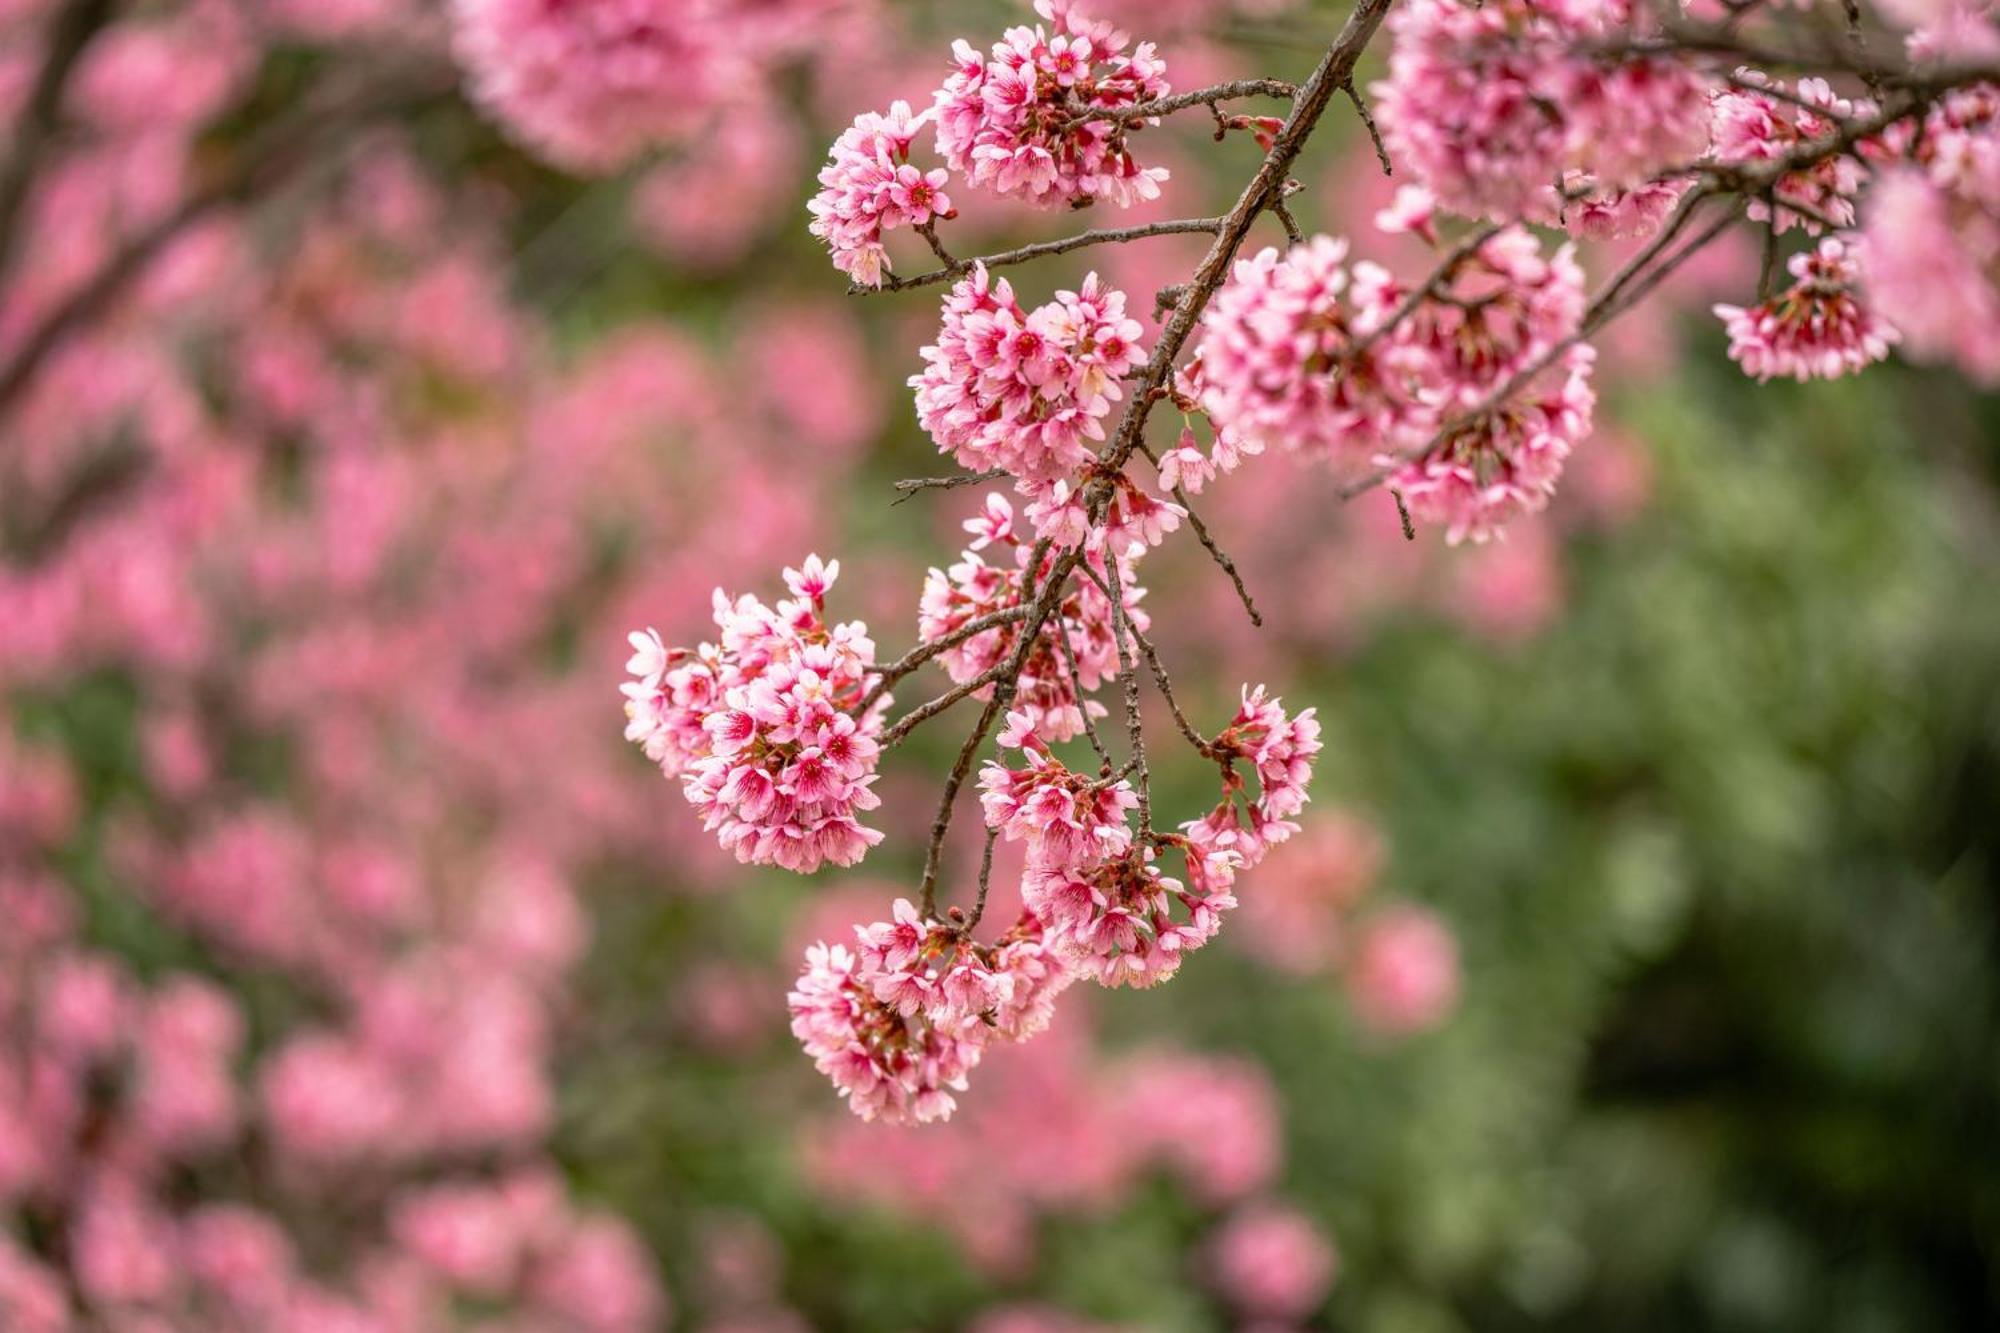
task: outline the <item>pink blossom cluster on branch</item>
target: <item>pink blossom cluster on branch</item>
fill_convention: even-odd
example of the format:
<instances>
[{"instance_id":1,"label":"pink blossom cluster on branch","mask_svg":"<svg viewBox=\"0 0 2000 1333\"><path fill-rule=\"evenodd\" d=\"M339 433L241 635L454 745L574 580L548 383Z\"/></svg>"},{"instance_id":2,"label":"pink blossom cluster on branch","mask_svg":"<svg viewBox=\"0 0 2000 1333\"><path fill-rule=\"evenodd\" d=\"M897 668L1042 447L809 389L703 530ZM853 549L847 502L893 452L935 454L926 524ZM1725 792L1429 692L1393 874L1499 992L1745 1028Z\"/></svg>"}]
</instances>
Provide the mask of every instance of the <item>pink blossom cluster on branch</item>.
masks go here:
<instances>
[{"instance_id":1,"label":"pink blossom cluster on branch","mask_svg":"<svg viewBox=\"0 0 2000 1333\"><path fill-rule=\"evenodd\" d=\"M603 172L622 166L647 150L709 133L720 115L760 114L761 83L777 65L802 50L824 24L835 21L851 0L459 0L452 0L453 47L469 78L471 94L514 135L558 165L578 171Z\"/></svg>"},{"instance_id":2,"label":"pink blossom cluster on branch","mask_svg":"<svg viewBox=\"0 0 2000 1333\"><path fill-rule=\"evenodd\" d=\"M1173 95L1156 52L1060 0L1037 0L1044 26L1012 28L987 52L960 40L955 70L922 113L865 114L835 143L810 224L859 293L948 283L937 332L910 381L918 423L964 474L903 484L912 491L1007 479L1025 506L988 494L960 562L926 580L916 648L890 664L865 657L830 700L863 713L867 760L968 699L980 709L943 786L918 896L846 942L815 944L792 1002L795 1035L863 1118L942 1120L990 1043L1026 1036L1070 977L1144 987L1169 979L1237 904L1238 877L1291 835L1320 744L1311 708L1291 716L1259 687L1214 736L1188 720L1138 607L1137 562L1174 533L1191 529L1262 624L1241 574L1189 501L1260 454L1286 454L1329 464L1350 494L1388 489L1404 524L1482 543L1546 504L1595 423L1594 334L1741 218L1764 232L1765 273L1756 305L1719 305L1734 359L1752 376L1835 377L1883 359L1903 334L1870 304L1868 257L1885 246L1856 232L1871 177L1888 175L1892 202L1914 221L1969 213L1926 264L1977 276L1959 306L1986 315L1995 130L1988 72L1950 62L1990 56L1982 23L1919 19L1902 69L1870 63L1866 43L1850 44L1827 72L1782 83L1756 66L1815 68L1780 16L1746 12L1719 26L1655 15L1629 0L1363 0L1305 83L1250 79ZM675 773L683 751L712 766L688 791L738 856L802 869L860 857L858 837L818 850L823 809L791 822L805 750L757 748L768 725L792 730L796 707L717 698L712 672L754 678L708 648L681 670L656 637L639 642L631 735ZM1265 156L1229 214L1099 231L957 259L942 233L975 191L1045 203L1126 205L1158 194L1167 177L1133 158L1136 132L1195 107L1212 113L1218 138L1250 129ZM1287 172L1338 92L1377 135L1355 82L1356 62L1379 26L1392 40L1376 149L1416 178L1376 220L1381 232L1419 237L1436 255L1428 273L1403 275L1297 223ZM1156 337L1096 272L1031 309L1000 268L1091 246L1181 232L1213 237L1194 276L1159 293ZM1456 959L1443 927L1414 911L1383 918L1358 963L1383 1029L1424 1027L1455 995ZM1169 833L1155 827L1141 691L1148 678L1186 743L1221 775L1218 804ZM987 839L971 907L938 911L935 895L959 790L977 765ZM993 946L978 943L996 838L1025 845L1021 919ZM1534 230L1553 223L1585 242L1626 241L1629 257L1593 292L1576 243L1548 244ZM889 722L886 689L936 659L953 687ZM910 277L892 274L886 239L898 228L918 232L942 267ZM1980 365L1991 318L1969 333L1927 328L1915 341ZM1147 440L1149 414L1164 401L1184 417L1171 446ZM1222 104L1250 96L1288 99L1285 118L1227 114ZM1242 257L1253 224L1270 214L1291 242ZM1773 291L1780 252L1794 231L1813 241L1785 262L1795 282ZM928 127L942 168L911 160ZM1089 697L1115 683L1119 710ZM1016 1020L1024 986L1035 1021ZM1122 720L1123 757L1105 742Z\"/></svg>"},{"instance_id":3,"label":"pink blossom cluster on branch","mask_svg":"<svg viewBox=\"0 0 2000 1333\"><path fill-rule=\"evenodd\" d=\"M1449 540L1489 538L1513 516L1545 506L1571 448L1590 432L1594 399L1588 382L1594 354L1587 345L1564 346L1579 329L1585 302L1583 275L1568 246L1545 258L1532 234L1508 229L1455 257L1423 286L1411 292L1374 264L1345 265L1346 243L1319 236L1282 256L1273 248L1239 264L1207 313L1198 369L1200 406L1220 437L1319 456L1349 475L1377 466L1418 518L1444 525ZM1515 382L1560 348L1562 357L1523 382ZM1462 425L1458 415L1484 405L1486 410ZM1502 388L1509 394L1504 405L1486 401Z\"/></svg>"},{"instance_id":4,"label":"pink blossom cluster on branch","mask_svg":"<svg viewBox=\"0 0 2000 1333\"><path fill-rule=\"evenodd\" d=\"M1087 19L1071 0L1036 0L1035 9L1051 26L1011 28L985 58L964 40L953 44L956 69L934 96L938 152L975 187L1045 205L1090 203L1101 199L1122 206L1156 198L1169 173L1163 168L1138 166L1130 149L1131 134L1154 118L1123 120L1085 117L1092 111L1124 111L1172 92L1151 42L1126 51L1131 39L1111 24Z\"/></svg>"},{"instance_id":5,"label":"pink blossom cluster on branch","mask_svg":"<svg viewBox=\"0 0 2000 1333\"><path fill-rule=\"evenodd\" d=\"M856 814L880 804L872 791L882 717L891 700L881 694L863 708L866 681L874 664L874 647L862 623L827 624L824 598L838 576L839 564L811 557L784 575L793 597L769 608L751 594L732 601L717 591L713 610L721 641L695 651L667 650L656 631L631 635L628 736L671 777L681 778L687 799L703 816L704 827L741 861L810 873L825 863L853 865L882 835L859 824Z\"/></svg>"}]
</instances>

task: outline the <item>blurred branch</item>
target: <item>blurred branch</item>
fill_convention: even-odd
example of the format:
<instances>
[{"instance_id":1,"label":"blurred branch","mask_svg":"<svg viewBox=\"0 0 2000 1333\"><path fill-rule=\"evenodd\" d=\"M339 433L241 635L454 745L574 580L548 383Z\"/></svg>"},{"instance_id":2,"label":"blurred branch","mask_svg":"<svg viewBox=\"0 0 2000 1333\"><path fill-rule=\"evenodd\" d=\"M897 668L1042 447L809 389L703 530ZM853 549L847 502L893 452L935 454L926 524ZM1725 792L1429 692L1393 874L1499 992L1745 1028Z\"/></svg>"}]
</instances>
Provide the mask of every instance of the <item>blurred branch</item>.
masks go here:
<instances>
[{"instance_id":1,"label":"blurred branch","mask_svg":"<svg viewBox=\"0 0 2000 1333\"><path fill-rule=\"evenodd\" d=\"M41 64L14 132L14 149L0 169L0 289L7 283L18 248L19 232L27 200L42 160L54 137L66 90L82 55L98 32L111 20L117 0L68 0L51 21Z\"/></svg>"},{"instance_id":2,"label":"blurred branch","mask_svg":"<svg viewBox=\"0 0 2000 1333\"><path fill-rule=\"evenodd\" d=\"M412 112L439 100L456 86L456 74L449 66L429 61L391 63L356 87L332 88L319 97L308 97L296 111L253 136L224 168L192 191L173 210L136 232L96 273L48 312L30 329L0 369L0 416L11 410L47 359L67 337L103 317L167 246L218 209L266 194L322 162L322 156L368 123Z\"/></svg>"}]
</instances>

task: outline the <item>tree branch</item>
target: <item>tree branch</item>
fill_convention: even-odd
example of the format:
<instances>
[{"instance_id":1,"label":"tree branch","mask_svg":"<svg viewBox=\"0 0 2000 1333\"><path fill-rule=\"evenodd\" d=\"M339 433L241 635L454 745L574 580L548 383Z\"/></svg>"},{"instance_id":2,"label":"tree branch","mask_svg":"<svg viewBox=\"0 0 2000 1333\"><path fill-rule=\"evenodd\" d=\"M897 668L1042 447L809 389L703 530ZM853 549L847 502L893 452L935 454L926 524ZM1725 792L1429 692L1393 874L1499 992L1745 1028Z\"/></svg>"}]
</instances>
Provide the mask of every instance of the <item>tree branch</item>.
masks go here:
<instances>
[{"instance_id":1,"label":"tree branch","mask_svg":"<svg viewBox=\"0 0 2000 1333\"><path fill-rule=\"evenodd\" d=\"M113 17L117 0L67 0L51 21L39 71L14 129L14 150L0 169L0 288L9 280L18 246L20 227L27 200L41 163L53 139L67 89L84 50Z\"/></svg>"},{"instance_id":2,"label":"tree branch","mask_svg":"<svg viewBox=\"0 0 2000 1333\"><path fill-rule=\"evenodd\" d=\"M1260 96L1288 99L1296 98L1299 90L1292 84L1275 79L1244 79L1202 88L1120 108L1094 108L1082 111L1069 118L1065 125L1072 126L1095 121L1124 123L1155 118L1198 106L1215 107L1221 101Z\"/></svg>"},{"instance_id":3,"label":"tree branch","mask_svg":"<svg viewBox=\"0 0 2000 1333\"><path fill-rule=\"evenodd\" d=\"M989 269L1008 266L1102 244L1119 243L1165 235L1217 232L1225 218L1188 218L1120 228L1091 230L1064 238L1027 245L1012 250L961 260L947 260L945 267L907 277L885 276L880 286L851 285L848 292L853 295L896 292L929 286L956 279L982 265Z\"/></svg>"},{"instance_id":4,"label":"tree branch","mask_svg":"<svg viewBox=\"0 0 2000 1333\"><path fill-rule=\"evenodd\" d=\"M100 319L173 241L215 210L276 188L319 160L321 150L344 141L357 125L384 116L405 115L446 95L456 86L456 72L439 63L401 64L357 88L337 89L322 98L309 98L294 114L252 138L226 170L188 194L172 211L135 233L97 272L46 314L26 333L0 371L0 416L11 409L42 365L66 337Z\"/></svg>"}]
</instances>

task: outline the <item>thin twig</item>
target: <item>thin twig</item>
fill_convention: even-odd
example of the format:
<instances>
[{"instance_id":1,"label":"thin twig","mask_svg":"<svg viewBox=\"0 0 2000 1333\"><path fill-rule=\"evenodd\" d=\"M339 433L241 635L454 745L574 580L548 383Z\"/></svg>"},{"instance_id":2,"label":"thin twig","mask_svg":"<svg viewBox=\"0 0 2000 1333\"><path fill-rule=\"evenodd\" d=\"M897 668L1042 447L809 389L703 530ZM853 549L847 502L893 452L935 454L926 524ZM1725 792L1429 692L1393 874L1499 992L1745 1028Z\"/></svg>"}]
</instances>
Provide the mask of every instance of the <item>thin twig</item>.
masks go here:
<instances>
[{"instance_id":1,"label":"thin twig","mask_svg":"<svg viewBox=\"0 0 2000 1333\"><path fill-rule=\"evenodd\" d=\"M1505 229L1505 224L1485 224L1464 236L1442 257L1423 284L1411 290L1386 319L1358 340L1344 356L1349 360L1358 358L1387 336L1454 277L1459 267L1490 240Z\"/></svg>"},{"instance_id":2,"label":"thin twig","mask_svg":"<svg viewBox=\"0 0 2000 1333\"><path fill-rule=\"evenodd\" d=\"M1035 594L1027 625L1008 659L1000 666L993 693L962 748L944 788L927 847L921 888L927 915L935 915L935 885L944 842L950 826L955 798L973 758L994 723L1014 697L1020 675L1040 628L1059 601L1072 570L1082 561L1082 550L1079 546L1057 558L1039 592ZM1049 546L1045 538L1033 550L1027 574L1031 580Z\"/></svg>"},{"instance_id":3,"label":"thin twig","mask_svg":"<svg viewBox=\"0 0 2000 1333\"><path fill-rule=\"evenodd\" d=\"M1135 666L1137 655L1128 643L1127 634L1132 627L1123 599L1119 557L1108 545L1104 555L1105 573L1110 600L1115 653L1118 663L1118 677L1123 695L1125 718L1131 759L1136 764L1139 830L1142 837L1151 832L1150 775L1146 761Z\"/></svg>"},{"instance_id":4,"label":"thin twig","mask_svg":"<svg viewBox=\"0 0 2000 1333\"><path fill-rule=\"evenodd\" d=\"M892 663L875 668L880 678L864 697L856 711L865 714L871 705L893 684L932 658L983 632L1024 618L1029 610L1024 604L998 610L976 618L935 639L920 644Z\"/></svg>"},{"instance_id":5,"label":"thin twig","mask_svg":"<svg viewBox=\"0 0 2000 1333\"><path fill-rule=\"evenodd\" d=\"M1170 678L1156 648L1144 633L1133 627L1133 637L1148 664L1158 689L1178 729L1191 746L1205 758L1215 758L1214 746L1199 733L1185 715L1174 695Z\"/></svg>"},{"instance_id":6,"label":"thin twig","mask_svg":"<svg viewBox=\"0 0 2000 1333\"><path fill-rule=\"evenodd\" d=\"M25 206L43 158L54 137L67 88L85 50L113 16L116 0L68 0L51 20L36 78L13 129L13 150L0 170L0 286L8 280L17 249Z\"/></svg>"},{"instance_id":7,"label":"thin twig","mask_svg":"<svg viewBox=\"0 0 2000 1333\"><path fill-rule=\"evenodd\" d=\"M988 825L984 839L974 908L965 927L968 933L977 928L983 916L988 898L995 842L998 832L997 826Z\"/></svg>"},{"instance_id":8,"label":"thin twig","mask_svg":"<svg viewBox=\"0 0 2000 1333\"><path fill-rule=\"evenodd\" d=\"M935 814L920 886L923 912L927 918L936 916L936 885L942 848L951 821L956 795L969 771L973 759L1011 693L1003 683L988 700L973 730L962 746L942 790L939 807Z\"/></svg>"},{"instance_id":9,"label":"thin twig","mask_svg":"<svg viewBox=\"0 0 2000 1333\"><path fill-rule=\"evenodd\" d=\"M1385 176L1393 176L1393 167L1391 159L1377 124L1351 78L1342 85L1342 90L1348 96L1365 127Z\"/></svg>"},{"instance_id":10,"label":"thin twig","mask_svg":"<svg viewBox=\"0 0 2000 1333\"><path fill-rule=\"evenodd\" d=\"M936 258L947 267L957 267L959 262L945 247L936 232L935 218L920 225L915 229L926 241Z\"/></svg>"},{"instance_id":11,"label":"thin twig","mask_svg":"<svg viewBox=\"0 0 2000 1333\"><path fill-rule=\"evenodd\" d=\"M1091 717L1081 678L1074 647L1070 640L1067 623L1058 615L1055 619L1054 634L1075 696L1080 717L1086 737L1107 770L1113 761Z\"/></svg>"},{"instance_id":12,"label":"thin twig","mask_svg":"<svg viewBox=\"0 0 2000 1333\"><path fill-rule=\"evenodd\" d=\"M1217 232L1225 218L1186 218L1121 228L1097 229L1054 240L1036 243L984 256L946 262L942 268L906 277L886 276L878 287L850 285L850 294L862 295L903 291L953 280L981 265L989 269L1009 266L1101 244L1120 243L1166 235Z\"/></svg>"},{"instance_id":13,"label":"thin twig","mask_svg":"<svg viewBox=\"0 0 2000 1333\"><path fill-rule=\"evenodd\" d=\"M1416 538L1415 526L1405 498L1400 489L1391 489L1391 494L1394 500L1405 540L1413 542Z\"/></svg>"},{"instance_id":14,"label":"thin twig","mask_svg":"<svg viewBox=\"0 0 2000 1333\"><path fill-rule=\"evenodd\" d=\"M1288 241L1293 245L1303 243L1304 233L1289 208L1283 201L1279 200L1272 203L1271 210L1278 218L1286 233Z\"/></svg>"},{"instance_id":15,"label":"thin twig","mask_svg":"<svg viewBox=\"0 0 2000 1333\"><path fill-rule=\"evenodd\" d=\"M942 477L906 479L894 483L893 489L900 493L899 498L891 502L892 506L902 504L919 492L936 489L954 489L986 483L1009 475L1005 469L996 467L978 473L964 474Z\"/></svg>"},{"instance_id":16,"label":"thin twig","mask_svg":"<svg viewBox=\"0 0 2000 1333\"><path fill-rule=\"evenodd\" d=\"M1070 117L1065 125L1072 126L1097 121L1121 123L1152 119L1197 106L1206 106L1213 110L1220 101L1260 96L1288 99L1295 98L1299 90L1290 83L1272 79L1246 79L1211 86L1123 107L1085 109Z\"/></svg>"},{"instance_id":17,"label":"thin twig","mask_svg":"<svg viewBox=\"0 0 2000 1333\"><path fill-rule=\"evenodd\" d=\"M1254 627L1262 628L1263 620L1234 561L1215 541L1196 511L1184 486L1178 484L1170 491L1176 502L1184 511L1190 526L1205 549L1229 578ZM1161 462L1151 448L1142 444L1142 450L1157 468Z\"/></svg>"}]
</instances>

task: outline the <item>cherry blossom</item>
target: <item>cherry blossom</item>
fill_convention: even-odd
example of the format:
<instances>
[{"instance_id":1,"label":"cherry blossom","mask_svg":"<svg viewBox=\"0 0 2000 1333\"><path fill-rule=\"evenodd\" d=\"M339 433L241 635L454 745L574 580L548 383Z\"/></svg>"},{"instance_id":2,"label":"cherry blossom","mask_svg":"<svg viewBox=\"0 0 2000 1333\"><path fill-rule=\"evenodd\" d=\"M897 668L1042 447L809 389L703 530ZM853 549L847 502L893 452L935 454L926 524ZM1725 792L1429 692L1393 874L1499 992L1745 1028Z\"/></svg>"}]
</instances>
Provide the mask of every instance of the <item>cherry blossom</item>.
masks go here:
<instances>
[{"instance_id":1,"label":"cherry blossom","mask_svg":"<svg viewBox=\"0 0 2000 1333\"><path fill-rule=\"evenodd\" d=\"M1452 0L1415 0L1392 11L1388 23L1394 38L1388 78L1374 86L1385 140L1393 160L1407 164L1446 208L1471 216L1553 222L1564 214L1557 186L1615 192L1642 186L1661 168L1697 159L1707 145L1707 119L1700 111L1708 82L1687 64L1667 56L1593 54L1589 48L1636 34L1637 6L1621 0L1503 0L1476 6ZM1635 228L1653 211L1624 213L1624 226Z\"/></svg>"},{"instance_id":2,"label":"cherry blossom","mask_svg":"<svg viewBox=\"0 0 2000 1333\"><path fill-rule=\"evenodd\" d=\"M1886 357L1900 333L1860 303L1855 292L1859 270L1843 240L1827 236L1814 249L1792 257L1787 266L1795 280L1790 289L1753 308L1717 304L1715 314L1723 320L1730 337L1729 355L1749 374L1761 381L1783 375L1803 382L1812 378L1829 379L1856 372Z\"/></svg>"},{"instance_id":3,"label":"cherry blossom","mask_svg":"<svg viewBox=\"0 0 2000 1333\"><path fill-rule=\"evenodd\" d=\"M692 651L666 649L653 631L631 635L635 651L627 669L637 678L623 687L627 700L628 736L671 777L681 778L684 793L722 845L745 863L778 865L801 873L858 862L881 835L859 824L855 816L880 804L873 792L881 718L890 700L881 695L864 711L860 710L875 651L860 621L830 626L824 617L824 598L840 567L814 556L784 577L794 597L769 608L750 594L732 600L717 590L713 610L721 641Z\"/></svg>"},{"instance_id":4,"label":"cherry blossom","mask_svg":"<svg viewBox=\"0 0 2000 1333\"><path fill-rule=\"evenodd\" d=\"M891 229L926 226L955 214L947 189L949 174L942 169L925 170L909 162L911 147L932 113L913 114L908 103L897 101L886 116L865 112L838 138L819 177L822 188L807 205L814 218L809 230L828 245L835 267L862 285L879 286L890 265L882 238Z\"/></svg>"},{"instance_id":5,"label":"cherry blossom","mask_svg":"<svg viewBox=\"0 0 2000 1333\"><path fill-rule=\"evenodd\" d=\"M979 188L1045 205L1106 201L1121 207L1157 197L1168 174L1165 168L1138 166L1129 140L1152 119L1079 119L1092 110L1121 110L1160 98L1172 91L1151 42L1127 50L1129 37L1108 24L1087 20L1066 0L1036 0L1035 9L1049 26L1011 28L984 58L971 44L959 40L952 49L956 68L935 97L938 147L951 169Z\"/></svg>"}]
</instances>

